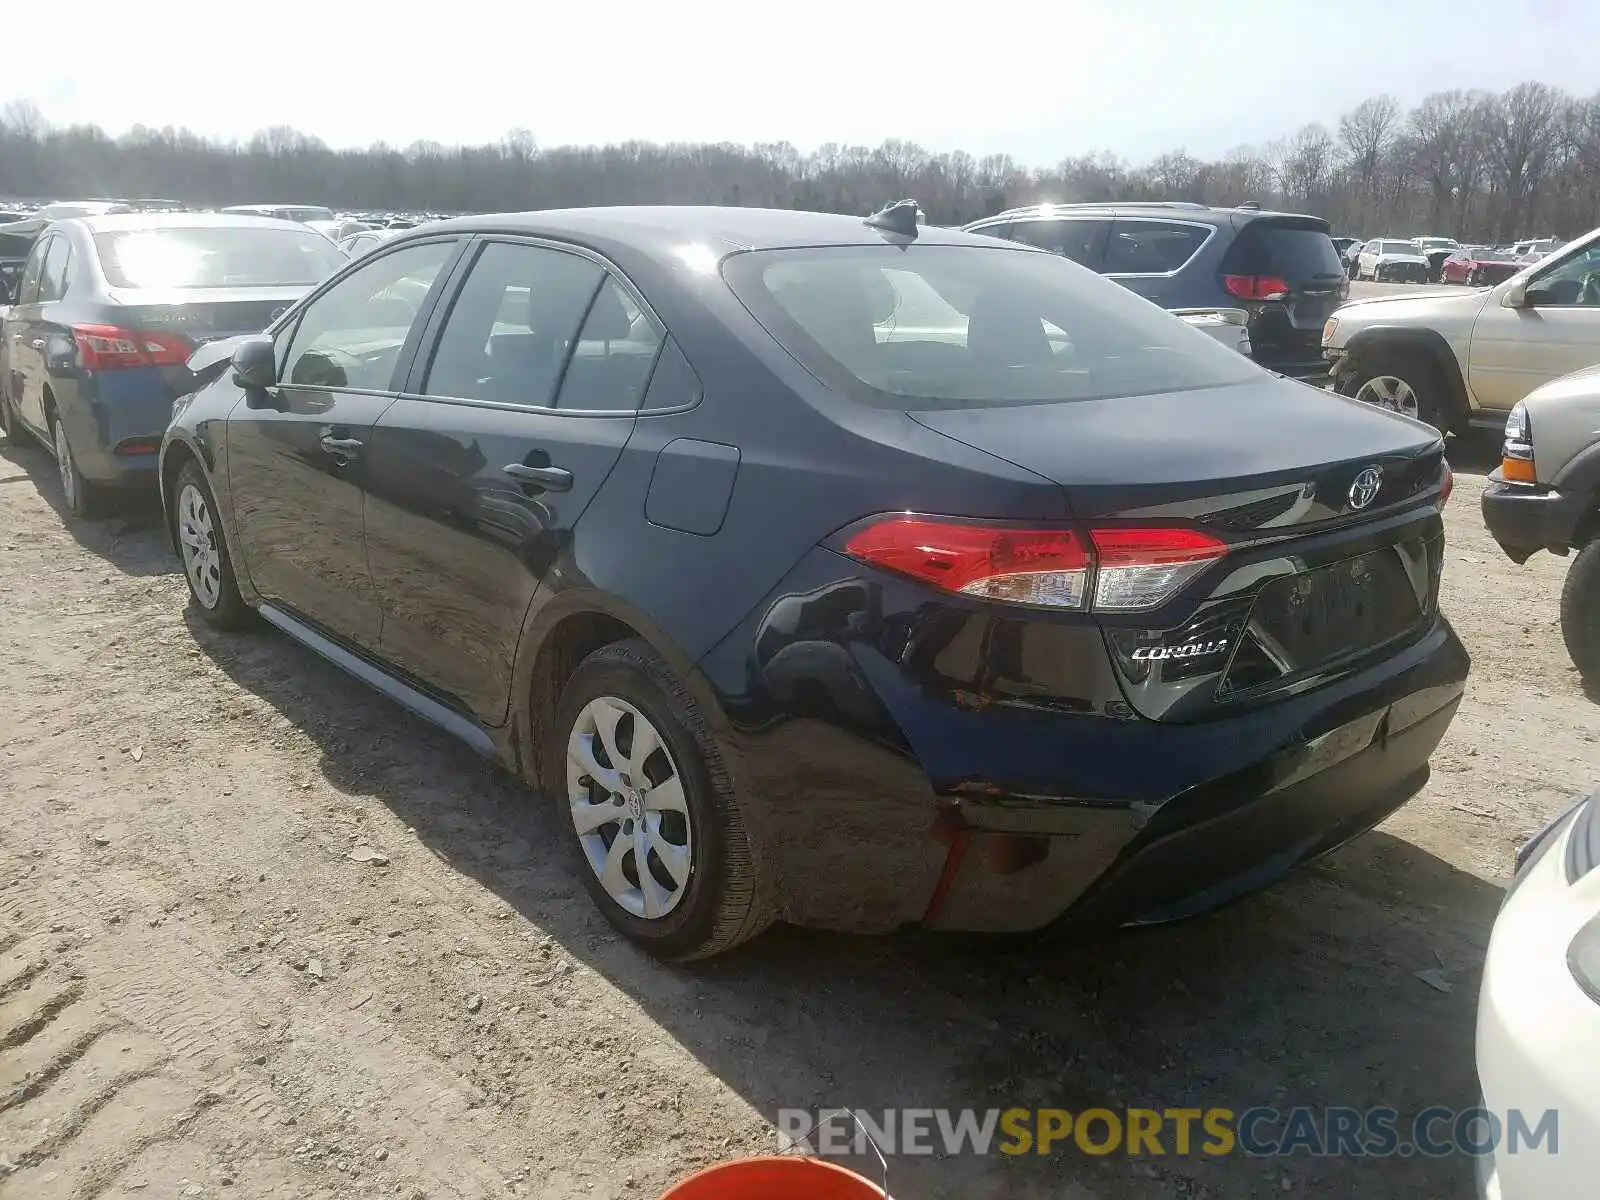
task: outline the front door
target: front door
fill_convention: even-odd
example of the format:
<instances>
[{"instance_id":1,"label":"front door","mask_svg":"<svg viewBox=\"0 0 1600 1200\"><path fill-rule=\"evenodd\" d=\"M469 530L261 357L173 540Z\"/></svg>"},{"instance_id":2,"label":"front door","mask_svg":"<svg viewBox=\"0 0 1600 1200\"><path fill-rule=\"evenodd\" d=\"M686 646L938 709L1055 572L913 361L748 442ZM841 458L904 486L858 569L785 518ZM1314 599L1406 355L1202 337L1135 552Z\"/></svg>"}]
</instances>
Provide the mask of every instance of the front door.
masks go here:
<instances>
[{"instance_id":1,"label":"front door","mask_svg":"<svg viewBox=\"0 0 1600 1200\"><path fill-rule=\"evenodd\" d=\"M1551 379L1600 362L1600 242L1588 241L1556 259L1527 281L1530 307L1508 308L1501 302L1509 287L1503 284L1491 291L1476 320L1469 348L1469 383L1480 408L1495 412L1507 411L1534 389Z\"/></svg>"},{"instance_id":2,"label":"front door","mask_svg":"<svg viewBox=\"0 0 1600 1200\"><path fill-rule=\"evenodd\" d=\"M463 285L413 368L410 389L377 422L368 459L368 559L383 611L381 656L487 725L504 722L520 629L538 584L573 537L574 527L620 457L664 334L623 284L587 256L528 242L486 241L480 248Z\"/></svg>"},{"instance_id":3,"label":"front door","mask_svg":"<svg viewBox=\"0 0 1600 1200\"><path fill-rule=\"evenodd\" d=\"M286 608L335 637L372 652L378 648L379 612L366 562L363 523L363 482L373 425L393 401L445 268L459 248L459 238L407 244L368 260L310 301L295 323L278 334L279 387L246 396L228 420L228 470L243 569L263 599Z\"/></svg>"},{"instance_id":4,"label":"front door","mask_svg":"<svg viewBox=\"0 0 1600 1200\"><path fill-rule=\"evenodd\" d=\"M54 235L47 235L39 240L31 250L19 287L17 301L5 322L7 389L14 410L23 422L42 436L50 436L42 415L43 394L46 378L44 350L48 340L42 323L39 293L44 259L52 244L59 239Z\"/></svg>"}]
</instances>

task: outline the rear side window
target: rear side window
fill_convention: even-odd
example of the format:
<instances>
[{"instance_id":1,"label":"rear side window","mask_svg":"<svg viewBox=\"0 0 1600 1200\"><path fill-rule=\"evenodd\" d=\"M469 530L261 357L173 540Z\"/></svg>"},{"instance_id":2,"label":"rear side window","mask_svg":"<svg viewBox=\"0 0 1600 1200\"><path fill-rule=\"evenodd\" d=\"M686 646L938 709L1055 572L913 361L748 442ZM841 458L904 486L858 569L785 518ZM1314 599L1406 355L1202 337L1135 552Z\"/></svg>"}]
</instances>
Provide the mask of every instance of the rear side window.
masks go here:
<instances>
[{"instance_id":1,"label":"rear side window","mask_svg":"<svg viewBox=\"0 0 1600 1200\"><path fill-rule=\"evenodd\" d=\"M608 275L592 302L573 349L558 393L557 406L562 409L635 411L639 407L665 333L616 280Z\"/></svg>"},{"instance_id":2,"label":"rear side window","mask_svg":"<svg viewBox=\"0 0 1600 1200\"><path fill-rule=\"evenodd\" d=\"M485 245L452 307L424 384L428 395L551 408L562 372L606 272L597 264L583 256L538 246L498 242Z\"/></svg>"},{"instance_id":3,"label":"rear side window","mask_svg":"<svg viewBox=\"0 0 1600 1200\"><path fill-rule=\"evenodd\" d=\"M40 302L59 300L66 294L71 248L65 236L55 236L50 241L40 274L38 298Z\"/></svg>"},{"instance_id":4,"label":"rear side window","mask_svg":"<svg viewBox=\"0 0 1600 1200\"><path fill-rule=\"evenodd\" d=\"M1254 220L1239 232L1224 261L1222 271L1226 274L1273 276L1293 284L1344 275L1343 265L1325 228L1317 224L1287 221ZM1376 250L1376 244L1368 243L1367 250Z\"/></svg>"},{"instance_id":5,"label":"rear side window","mask_svg":"<svg viewBox=\"0 0 1600 1200\"><path fill-rule=\"evenodd\" d=\"M1084 219L1080 220L1051 220L1019 221L1011 227L1008 238L1060 255L1096 271L1104 270L1104 260L1112 223L1107 219Z\"/></svg>"},{"instance_id":6,"label":"rear side window","mask_svg":"<svg viewBox=\"0 0 1600 1200\"><path fill-rule=\"evenodd\" d=\"M1122 287L1048 255L975 245L864 245L746 252L724 259L723 274L738 297L779 343L826 385L862 403L907 410L980 407L1087 400L1215 387L1257 379L1261 371L1241 354Z\"/></svg>"},{"instance_id":7,"label":"rear side window","mask_svg":"<svg viewBox=\"0 0 1600 1200\"><path fill-rule=\"evenodd\" d=\"M1150 221L1117 220L1113 224L1106 252L1104 271L1109 274L1163 274L1178 270L1190 260L1210 236L1211 228L1191 224Z\"/></svg>"}]
</instances>

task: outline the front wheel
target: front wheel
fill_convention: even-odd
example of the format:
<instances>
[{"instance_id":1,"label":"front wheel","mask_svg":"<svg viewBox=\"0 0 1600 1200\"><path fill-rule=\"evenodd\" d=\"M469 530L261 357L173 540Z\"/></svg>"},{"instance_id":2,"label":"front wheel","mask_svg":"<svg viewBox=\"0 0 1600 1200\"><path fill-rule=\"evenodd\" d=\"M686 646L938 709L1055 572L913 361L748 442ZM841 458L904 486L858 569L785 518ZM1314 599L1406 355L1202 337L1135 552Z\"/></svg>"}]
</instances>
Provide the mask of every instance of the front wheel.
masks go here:
<instances>
[{"instance_id":1,"label":"front wheel","mask_svg":"<svg viewBox=\"0 0 1600 1200\"><path fill-rule=\"evenodd\" d=\"M1443 434L1447 430L1439 397L1436 372L1425 359L1416 354L1391 353L1379 355L1345 379L1339 389L1342 394L1430 425Z\"/></svg>"},{"instance_id":2,"label":"front wheel","mask_svg":"<svg viewBox=\"0 0 1600 1200\"><path fill-rule=\"evenodd\" d=\"M713 736L693 697L659 656L642 640L630 640L598 649L580 663L562 693L546 754L545 786L557 795L558 817L591 897L612 926L654 956L674 961L715 956L756 935L770 923L742 814Z\"/></svg>"},{"instance_id":3,"label":"front wheel","mask_svg":"<svg viewBox=\"0 0 1600 1200\"><path fill-rule=\"evenodd\" d=\"M1588 680L1600 680L1600 539L1595 539L1582 548L1572 562L1563 585L1560 603L1560 616L1563 639L1570 657L1580 673Z\"/></svg>"},{"instance_id":4,"label":"front wheel","mask_svg":"<svg viewBox=\"0 0 1600 1200\"><path fill-rule=\"evenodd\" d=\"M179 550L192 600L202 619L216 629L233 630L245 627L254 615L240 594L211 490L198 464L191 461L181 469L174 487L171 519L173 536Z\"/></svg>"}]
</instances>

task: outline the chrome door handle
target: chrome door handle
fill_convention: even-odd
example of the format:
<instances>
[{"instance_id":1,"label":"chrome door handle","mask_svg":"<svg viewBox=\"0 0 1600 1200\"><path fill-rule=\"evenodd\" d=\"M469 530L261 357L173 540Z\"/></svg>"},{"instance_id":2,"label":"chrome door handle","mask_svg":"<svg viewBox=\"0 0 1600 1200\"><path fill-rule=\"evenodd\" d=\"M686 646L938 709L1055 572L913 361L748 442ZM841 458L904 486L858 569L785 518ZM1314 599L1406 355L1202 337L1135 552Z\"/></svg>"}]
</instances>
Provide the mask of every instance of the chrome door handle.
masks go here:
<instances>
[{"instance_id":1,"label":"chrome door handle","mask_svg":"<svg viewBox=\"0 0 1600 1200\"><path fill-rule=\"evenodd\" d=\"M326 452L338 458L348 460L358 457L365 444L358 439L340 438L326 435L320 438L320 446Z\"/></svg>"},{"instance_id":2,"label":"chrome door handle","mask_svg":"<svg viewBox=\"0 0 1600 1200\"><path fill-rule=\"evenodd\" d=\"M562 492L570 490L573 484L572 473L560 467L536 467L518 463L511 463L503 468L504 473L525 484L536 486L551 492Z\"/></svg>"}]
</instances>

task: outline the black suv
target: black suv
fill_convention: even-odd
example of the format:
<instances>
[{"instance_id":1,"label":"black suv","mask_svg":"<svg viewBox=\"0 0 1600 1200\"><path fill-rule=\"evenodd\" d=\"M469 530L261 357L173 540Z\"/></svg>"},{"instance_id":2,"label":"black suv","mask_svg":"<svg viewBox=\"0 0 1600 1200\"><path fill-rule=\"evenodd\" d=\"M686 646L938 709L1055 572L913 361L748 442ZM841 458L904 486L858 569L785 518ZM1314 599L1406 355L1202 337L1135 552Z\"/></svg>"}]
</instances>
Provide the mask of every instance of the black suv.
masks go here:
<instances>
[{"instance_id":1,"label":"black suv","mask_svg":"<svg viewBox=\"0 0 1600 1200\"><path fill-rule=\"evenodd\" d=\"M1070 258L1169 309L1236 308L1247 311L1253 359L1271 371L1318 382L1327 374L1319 343L1323 323L1348 295L1348 279L1329 233L1329 222L1313 216L1264 211L1254 206L1225 209L1184 202L1039 205L1010 210L966 225L965 230L1030 244Z\"/></svg>"}]
</instances>

